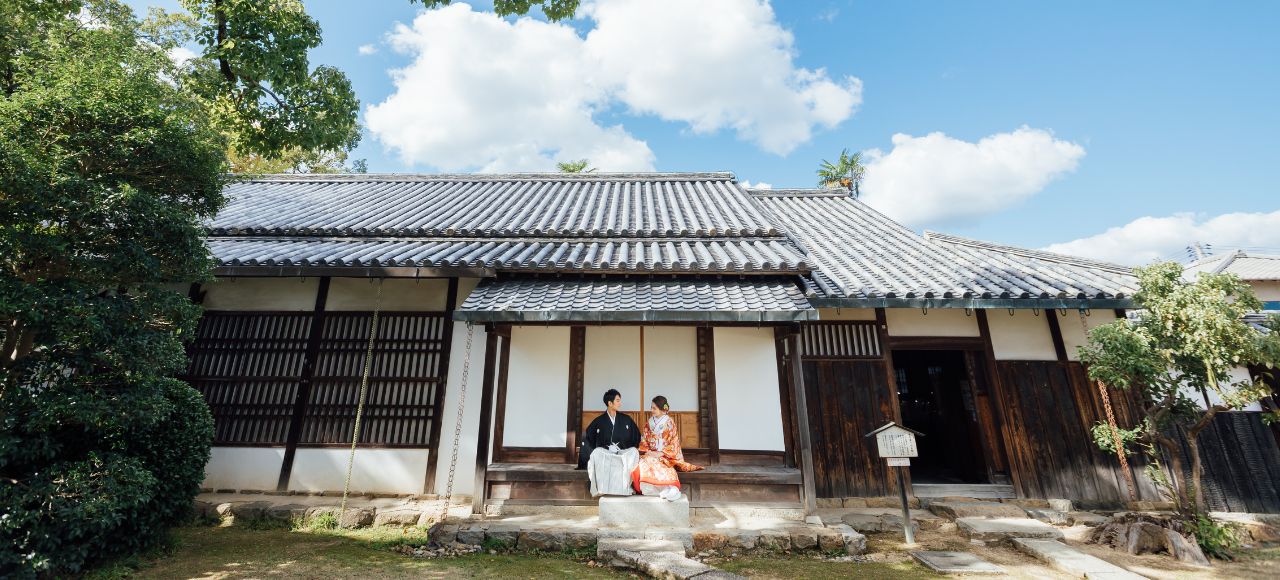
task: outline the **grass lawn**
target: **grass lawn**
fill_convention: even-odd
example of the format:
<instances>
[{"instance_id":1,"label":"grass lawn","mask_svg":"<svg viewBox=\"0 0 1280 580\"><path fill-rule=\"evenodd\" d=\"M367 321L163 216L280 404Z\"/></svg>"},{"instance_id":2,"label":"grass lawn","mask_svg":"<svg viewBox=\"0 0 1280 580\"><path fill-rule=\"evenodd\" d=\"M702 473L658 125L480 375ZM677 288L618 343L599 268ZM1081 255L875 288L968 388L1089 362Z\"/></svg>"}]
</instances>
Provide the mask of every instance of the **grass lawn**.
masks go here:
<instances>
[{"instance_id":1,"label":"grass lawn","mask_svg":"<svg viewBox=\"0 0 1280 580\"><path fill-rule=\"evenodd\" d=\"M296 530L260 530L231 527L185 527L174 530L172 547L160 553L116 563L89 573L86 578L99 580L118 578L199 578L203 579L272 578L614 578L636 577L628 572L587 564L593 553L576 555L476 554L454 558L424 559L409 557L392 550L402 544L419 545L425 541L425 533L418 529L370 528L352 531ZM805 556L770 557L749 556L716 561L715 566L738 574L764 578L834 578L856 576L880 578L939 578L912 562L874 563L833 562Z\"/></svg>"},{"instance_id":2,"label":"grass lawn","mask_svg":"<svg viewBox=\"0 0 1280 580\"><path fill-rule=\"evenodd\" d=\"M629 575L608 568L588 566L586 560L560 555L537 556L508 554L479 554L434 560L409 557L390 550L398 544L425 541L425 533L415 529L406 530L375 528L351 531L256 530L232 527L187 527L174 530L174 546L164 554L115 564L89 574L87 578L191 578L214 579L251 578L483 578L494 577L517 578L620 578Z\"/></svg>"}]
</instances>

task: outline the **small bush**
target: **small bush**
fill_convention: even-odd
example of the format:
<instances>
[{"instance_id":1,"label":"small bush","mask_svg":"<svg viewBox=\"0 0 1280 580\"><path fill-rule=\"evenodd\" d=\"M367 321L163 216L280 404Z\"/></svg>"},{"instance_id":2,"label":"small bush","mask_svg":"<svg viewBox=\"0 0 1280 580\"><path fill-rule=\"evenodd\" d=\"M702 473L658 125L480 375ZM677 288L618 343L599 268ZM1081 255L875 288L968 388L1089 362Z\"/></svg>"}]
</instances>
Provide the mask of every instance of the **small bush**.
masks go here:
<instances>
[{"instance_id":1,"label":"small bush","mask_svg":"<svg viewBox=\"0 0 1280 580\"><path fill-rule=\"evenodd\" d=\"M322 512L310 519L309 527L313 529L324 530L330 530L337 529L340 523L336 514L332 512Z\"/></svg>"},{"instance_id":2,"label":"small bush","mask_svg":"<svg viewBox=\"0 0 1280 580\"><path fill-rule=\"evenodd\" d=\"M1241 531L1237 524L1218 522L1203 514L1198 514L1185 520L1185 529L1193 534L1206 556L1223 560L1234 560L1234 553L1241 545L1240 535Z\"/></svg>"}]
</instances>

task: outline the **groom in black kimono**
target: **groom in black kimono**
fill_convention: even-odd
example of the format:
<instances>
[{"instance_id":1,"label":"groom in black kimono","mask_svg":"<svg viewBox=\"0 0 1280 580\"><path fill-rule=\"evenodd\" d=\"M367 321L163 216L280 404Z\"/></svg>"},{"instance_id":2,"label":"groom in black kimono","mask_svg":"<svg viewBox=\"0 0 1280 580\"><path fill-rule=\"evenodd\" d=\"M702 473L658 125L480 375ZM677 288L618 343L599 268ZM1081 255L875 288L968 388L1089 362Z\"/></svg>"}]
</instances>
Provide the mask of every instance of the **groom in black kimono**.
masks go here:
<instances>
[{"instance_id":1,"label":"groom in black kimono","mask_svg":"<svg viewBox=\"0 0 1280 580\"><path fill-rule=\"evenodd\" d=\"M641 431L630 417L621 411L621 394L615 389L609 389L604 395L603 400L606 405L607 411L592 421L582 435L577 469L586 469L592 454L598 447L615 453L619 451L637 447L641 439Z\"/></svg>"}]
</instances>

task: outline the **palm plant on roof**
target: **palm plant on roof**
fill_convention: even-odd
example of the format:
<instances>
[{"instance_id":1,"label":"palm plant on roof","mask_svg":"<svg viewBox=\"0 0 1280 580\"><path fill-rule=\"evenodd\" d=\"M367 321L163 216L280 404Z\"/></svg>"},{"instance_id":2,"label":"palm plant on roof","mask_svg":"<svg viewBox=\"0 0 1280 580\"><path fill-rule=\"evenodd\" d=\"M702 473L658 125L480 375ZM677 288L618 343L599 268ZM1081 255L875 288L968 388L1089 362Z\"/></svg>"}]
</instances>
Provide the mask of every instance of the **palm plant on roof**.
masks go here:
<instances>
[{"instance_id":1,"label":"palm plant on roof","mask_svg":"<svg viewBox=\"0 0 1280 580\"><path fill-rule=\"evenodd\" d=\"M844 149L835 163L824 159L816 172L819 179L818 186L826 188L845 188L856 198L860 196L860 185L866 168L861 161L861 152L849 153L848 149Z\"/></svg>"},{"instance_id":2,"label":"palm plant on roof","mask_svg":"<svg viewBox=\"0 0 1280 580\"><path fill-rule=\"evenodd\" d=\"M590 162L586 159L563 161L557 163L558 170L563 173L592 173L598 170L594 167L590 167Z\"/></svg>"}]
</instances>

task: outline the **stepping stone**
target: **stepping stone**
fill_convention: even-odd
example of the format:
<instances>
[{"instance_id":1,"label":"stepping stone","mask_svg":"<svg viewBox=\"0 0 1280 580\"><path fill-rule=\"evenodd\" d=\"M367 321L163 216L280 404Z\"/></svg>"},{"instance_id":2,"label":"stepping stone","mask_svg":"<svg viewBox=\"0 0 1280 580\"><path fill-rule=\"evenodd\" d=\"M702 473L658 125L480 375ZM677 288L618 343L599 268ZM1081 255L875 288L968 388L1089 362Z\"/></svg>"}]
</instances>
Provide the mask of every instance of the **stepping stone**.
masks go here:
<instances>
[{"instance_id":1,"label":"stepping stone","mask_svg":"<svg viewBox=\"0 0 1280 580\"><path fill-rule=\"evenodd\" d=\"M968 538L985 541L1002 541L1014 538L1059 539L1063 537L1062 532L1056 528L1040 521L1027 518L1009 518L993 519L975 518L961 518L956 521L959 531Z\"/></svg>"},{"instance_id":2,"label":"stepping stone","mask_svg":"<svg viewBox=\"0 0 1280 580\"><path fill-rule=\"evenodd\" d=\"M669 552L685 554L685 544L674 540L652 539L610 539L601 538L597 544L597 556L602 559L613 557L622 551L633 552Z\"/></svg>"},{"instance_id":3,"label":"stepping stone","mask_svg":"<svg viewBox=\"0 0 1280 580\"><path fill-rule=\"evenodd\" d=\"M1028 516L1037 520L1056 526L1063 526L1070 525L1071 520L1070 515L1066 512L1048 509L1039 509L1033 508L1025 510Z\"/></svg>"},{"instance_id":4,"label":"stepping stone","mask_svg":"<svg viewBox=\"0 0 1280 580\"><path fill-rule=\"evenodd\" d=\"M688 528L690 519L690 509L687 496L682 496L678 501L670 502L659 497L637 496L627 497L604 497L599 500L599 522L602 527L627 527L644 528L649 527Z\"/></svg>"},{"instance_id":5,"label":"stepping stone","mask_svg":"<svg viewBox=\"0 0 1280 580\"><path fill-rule=\"evenodd\" d=\"M696 577L701 577L716 570L710 566L685 557L683 554L674 552L650 551L641 552L621 550L614 555L613 563L641 571L655 578L684 580Z\"/></svg>"},{"instance_id":6,"label":"stepping stone","mask_svg":"<svg viewBox=\"0 0 1280 580\"><path fill-rule=\"evenodd\" d=\"M915 559L934 571L943 574L972 574L997 575L1006 573L1004 569L969 553L963 552L933 551L915 551L910 553Z\"/></svg>"},{"instance_id":7,"label":"stepping stone","mask_svg":"<svg viewBox=\"0 0 1280 580\"><path fill-rule=\"evenodd\" d=\"M1098 558L1078 551L1058 541L1021 538L1013 539L1014 546L1019 550L1061 571L1081 578L1115 580L1142 580L1143 576L1136 574Z\"/></svg>"},{"instance_id":8,"label":"stepping stone","mask_svg":"<svg viewBox=\"0 0 1280 580\"><path fill-rule=\"evenodd\" d=\"M962 518L1025 518L1027 514L1024 509L1012 504L997 502L973 501L941 501L930 503L929 508L934 514L948 519L955 520Z\"/></svg>"}]
</instances>

